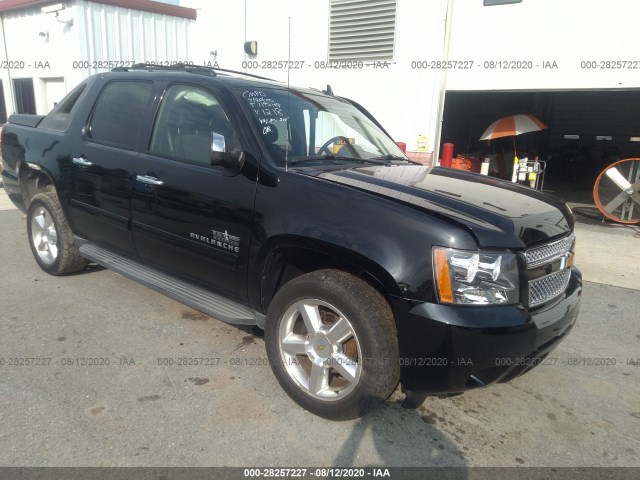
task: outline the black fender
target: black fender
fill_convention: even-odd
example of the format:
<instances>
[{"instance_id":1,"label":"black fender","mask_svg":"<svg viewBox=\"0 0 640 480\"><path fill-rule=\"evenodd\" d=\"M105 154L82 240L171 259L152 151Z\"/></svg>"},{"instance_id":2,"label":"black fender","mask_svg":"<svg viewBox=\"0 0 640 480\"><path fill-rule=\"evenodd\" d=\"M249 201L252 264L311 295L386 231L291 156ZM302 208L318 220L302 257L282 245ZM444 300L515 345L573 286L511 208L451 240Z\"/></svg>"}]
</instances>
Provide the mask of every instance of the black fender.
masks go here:
<instances>
[{"instance_id":1,"label":"black fender","mask_svg":"<svg viewBox=\"0 0 640 480\"><path fill-rule=\"evenodd\" d=\"M401 295L400 288L389 272L370 258L341 246L313 238L293 235L280 235L270 238L263 246L256 259L257 263L262 265L262 274L260 278L261 305L263 313L267 311L271 300L280 287L299 273L303 273L324 268L335 268L348 271L366 280L387 297ZM295 271L286 271L286 268L293 268Z\"/></svg>"},{"instance_id":2,"label":"black fender","mask_svg":"<svg viewBox=\"0 0 640 480\"><path fill-rule=\"evenodd\" d=\"M396 297L419 301L435 301L432 262L432 245L450 245L454 236L456 248L477 249L475 238L462 226L458 226L427 211L387 197L335 182L293 171L277 171L280 182L259 183L257 188L248 275L248 295L250 304L257 310L265 311L273 295L290 273L279 271L277 267L289 254L287 250L308 252L309 260L302 259L300 270L320 268L342 268L361 276L381 290L387 298Z\"/></svg>"},{"instance_id":3,"label":"black fender","mask_svg":"<svg viewBox=\"0 0 640 480\"><path fill-rule=\"evenodd\" d=\"M33 128L19 125L8 124L3 127L7 130L3 136L2 150L4 163L3 178L7 192L16 206L26 213L29 206L30 199L38 192L49 190L56 191L66 217L71 220L64 179L64 174L71 166L70 143L63 132Z\"/></svg>"}]
</instances>

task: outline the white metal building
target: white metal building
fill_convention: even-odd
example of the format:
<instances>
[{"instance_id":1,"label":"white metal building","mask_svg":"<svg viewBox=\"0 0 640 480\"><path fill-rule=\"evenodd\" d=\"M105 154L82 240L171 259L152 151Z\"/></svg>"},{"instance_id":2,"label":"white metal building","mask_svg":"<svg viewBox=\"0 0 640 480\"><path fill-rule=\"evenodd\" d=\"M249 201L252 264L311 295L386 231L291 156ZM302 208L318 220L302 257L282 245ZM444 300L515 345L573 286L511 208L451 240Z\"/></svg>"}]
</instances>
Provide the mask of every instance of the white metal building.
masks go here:
<instances>
[{"instance_id":1,"label":"white metal building","mask_svg":"<svg viewBox=\"0 0 640 480\"><path fill-rule=\"evenodd\" d=\"M640 133L640 59L636 54L640 31L635 24L640 15L640 3L634 0L610 0L603 5L576 0L242 0L180 0L180 7L146 0L72 0L59 3L36 0L1 0L0 68L5 112L34 110L44 114L57 98L85 76L109 68L93 61L189 61L199 64L216 62L219 66L278 79L295 85L325 88L329 83L336 94L362 102L383 124L394 138L414 148L419 134L427 137L429 150L437 149L441 142L470 143L494 117L502 113L533 113L546 117L550 138L563 139L566 134L582 135L580 142L603 136L618 139L625 149ZM242 47L246 41L257 41L257 55L248 55ZM32 81L34 106L23 100ZM448 116L459 131L441 127ZM455 110L447 115L447 106L457 106ZM523 112L507 111L519 107Z\"/></svg>"},{"instance_id":2,"label":"white metal building","mask_svg":"<svg viewBox=\"0 0 640 480\"><path fill-rule=\"evenodd\" d=\"M192 58L210 59L209 52L215 52L220 66L268 76L303 86L324 87L330 83L336 94L352 98L363 104L378 118L396 139L414 147L418 134L427 135L430 150L440 143L441 127L447 95L458 92L476 93L501 92L559 92L592 94L582 97L553 95L547 111L578 120L601 110L601 105L626 105L626 110L640 111L640 104L630 105L629 98L640 98L640 58L637 54L640 32L636 24L640 14L640 3L634 0L611 0L602 4L571 0L328 0L315 1L285 0L231 2L220 0L182 0L181 4L200 9L194 32ZM316 63L333 59L365 60L365 68L325 68ZM639 116L621 116L616 109L606 112L607 119L624 118L624 135L634 129L640 137ZM287 59L306 62L303 67L289 70L277 68L248 68ZM257 41L258 55L250 58L241 47L245 41ZM594 131L616 130L616 126L599 125ZM491 123L487 118L477 119L478 125ZM500 114L494 107L487 117ZM615 92L628 92L618 99ZM469 109L468 115L482 114Z\"/></svg>"},{"instance_id":3,"label":"white metal building","mask_svg":"<svg viewBox=\"0 0 640 480\"><path fill-rule=\"evenodd\" d=\"M74 0L61 2L37 0L3 0L0 4L0 123L6 122L7 115L14 112L44 114L82 79L94 73L117 66L146 61L157 62L186 61L191 46L190 31L197 16L196 11L192 9L145 0Z\"/></svg>"}]
</instances>

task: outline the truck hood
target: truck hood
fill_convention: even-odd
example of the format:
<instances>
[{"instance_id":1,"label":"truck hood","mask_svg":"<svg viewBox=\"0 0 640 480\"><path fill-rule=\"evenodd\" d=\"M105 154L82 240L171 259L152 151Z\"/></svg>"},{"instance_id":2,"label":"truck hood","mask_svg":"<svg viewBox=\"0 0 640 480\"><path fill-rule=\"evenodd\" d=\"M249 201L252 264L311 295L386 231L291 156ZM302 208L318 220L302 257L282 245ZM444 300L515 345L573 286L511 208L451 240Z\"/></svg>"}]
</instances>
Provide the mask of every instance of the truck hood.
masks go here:
<instances>
[{"instance_id":1,"label":"truck hood","mask_svg":"<svg viewBox=\"0 0 640 480\"><path fill-rule=\"evenodd\" d=\"M308 171L300 172L391 199L457 222L471 231L481 247L520 248L540 244L565 234L573 228L574 222L570 209L564 202L555 197L511 182L448 168L412 165L368 166L335 171Z\"/></svg>"}]
</instances>

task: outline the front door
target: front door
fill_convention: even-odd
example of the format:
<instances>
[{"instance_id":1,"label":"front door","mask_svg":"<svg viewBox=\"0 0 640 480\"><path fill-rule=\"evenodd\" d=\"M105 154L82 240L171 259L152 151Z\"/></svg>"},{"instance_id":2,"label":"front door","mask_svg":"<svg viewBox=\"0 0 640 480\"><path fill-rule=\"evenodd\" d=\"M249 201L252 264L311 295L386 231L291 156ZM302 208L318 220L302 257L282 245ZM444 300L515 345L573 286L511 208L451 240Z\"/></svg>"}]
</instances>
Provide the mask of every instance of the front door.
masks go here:
<instances>
[{"instance_id":1,"label":"front door","mask_svg":"<svg viewBox=\"0 0 640 480\"><path fill-rule=\"evenodd\" d=\"M87 239L119 251L130 256L136 256L129 224L130 218L133 160L136 154L133 150L140 138L145 112L150 108L154 95L154 83L139 81L113 81L106 84L100 94L81 136L74 145L70 173L71 213L73 217L76 233Z\"/></svg>"},{"instance_id":2,"label":"front door","mask_svg":"<svg viewBox=\"0 0 640 480\"><path fill-rule=\"evenodd\" d=\"M221 168L211 166L211 132L224 135L226 144L239 146L239 140L215 92L198 85L172 84L166 89L156 117L147 152L135 160L135 183L132 201L132 228L136 250L141 260L174 274L202 284L240 301L246 300L246 276L251 223L256 185L255 181L241 173L230 175Z\"/></svg>"}]
</instances>

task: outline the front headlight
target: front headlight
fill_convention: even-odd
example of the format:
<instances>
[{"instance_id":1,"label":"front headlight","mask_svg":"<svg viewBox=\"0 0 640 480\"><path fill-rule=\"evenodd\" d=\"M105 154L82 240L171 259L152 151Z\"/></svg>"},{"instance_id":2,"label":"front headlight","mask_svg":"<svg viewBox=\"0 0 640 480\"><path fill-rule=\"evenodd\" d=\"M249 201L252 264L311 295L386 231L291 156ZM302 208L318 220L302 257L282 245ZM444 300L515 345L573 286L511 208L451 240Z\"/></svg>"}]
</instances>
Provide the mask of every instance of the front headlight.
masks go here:
<instances>
[{"instance_id":1,"label":"front headlight","mask_svg":"<svg viewBox=\"0 0 640 480\"><path fill-rule=\"evenodd\" d=\"M433 247L433 262L439 300L443 303L466 304L513 304L519 302L519 290L518 267L516 255L511 253L487 253L475 251L465 251L442 247Z\"/></svg>"}]
</instances>

